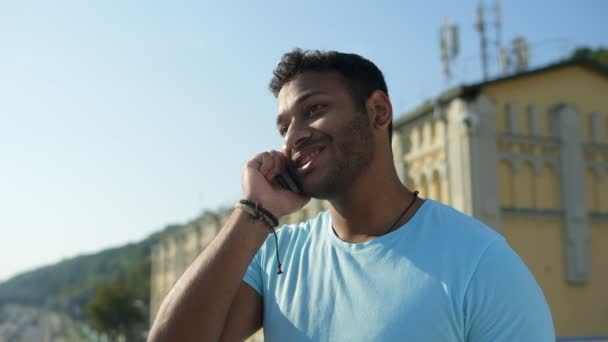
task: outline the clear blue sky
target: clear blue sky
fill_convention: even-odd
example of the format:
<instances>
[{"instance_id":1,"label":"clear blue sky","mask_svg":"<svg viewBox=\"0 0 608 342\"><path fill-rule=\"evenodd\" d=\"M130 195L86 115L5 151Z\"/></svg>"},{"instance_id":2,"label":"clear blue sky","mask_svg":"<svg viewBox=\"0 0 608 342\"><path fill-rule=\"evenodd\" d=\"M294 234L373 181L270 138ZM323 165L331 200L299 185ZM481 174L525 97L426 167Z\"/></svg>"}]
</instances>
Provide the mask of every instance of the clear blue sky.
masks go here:
<instances>
[{"instance_id":1,"label":"clear blue sky","mask_svg":"<svg viewBox=\"0 0 608 342\"><path fill-rule=\"evenodd\" d=\"M0 279L69 257L140 239L170 223L185 223L205 209L230 204L240 197L240 170L245 161L255 153L282 146L274 127L275 101L266 88L272 70L282 54L294 47L332 49L360 53L375 62L384 71L397 117L445 88L439 60L438 31L441 17L447 17L461 26L461 52L456 62L456 83L479 80L478 40L473 25L476 1L350 1L191 1L4 1L0 7ZM509 42L516 34L524 34L530 42L532 63L538 65L565 55L578 45L608 45L606 16L608 5L607 1L510 1L503 1L504 41Z\"/></svg>"}]
</instances>

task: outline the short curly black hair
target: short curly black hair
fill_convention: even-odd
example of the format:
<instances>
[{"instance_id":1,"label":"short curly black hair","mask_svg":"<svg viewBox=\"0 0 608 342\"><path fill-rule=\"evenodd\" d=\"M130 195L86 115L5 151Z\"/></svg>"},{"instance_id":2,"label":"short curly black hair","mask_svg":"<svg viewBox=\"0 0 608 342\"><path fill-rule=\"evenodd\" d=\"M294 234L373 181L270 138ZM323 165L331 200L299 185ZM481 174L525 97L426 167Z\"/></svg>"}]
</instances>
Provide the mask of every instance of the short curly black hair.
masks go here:
<instances>
[{"instance_id":1,"label":"short curly black hair","mask_svg":"<svg viewBox=\"0 0 608 342\"><path fill-rule=\"evenodd\" d=\"M379 68L372 62L357 54L345 53L334 51L304 50L296 48L282 56L281 60L273 72L273 76L269 84L269 88L276 98L282 87L296 76L306 71L335 71L342 75L350 84L350 90L356 106L360 109L365 108L365 102L370 95L376 90L382 90L388 97L388 89L383 75ZM392 120L388 129L389 143L392 138Z\"/></svg>"}]
</instances>

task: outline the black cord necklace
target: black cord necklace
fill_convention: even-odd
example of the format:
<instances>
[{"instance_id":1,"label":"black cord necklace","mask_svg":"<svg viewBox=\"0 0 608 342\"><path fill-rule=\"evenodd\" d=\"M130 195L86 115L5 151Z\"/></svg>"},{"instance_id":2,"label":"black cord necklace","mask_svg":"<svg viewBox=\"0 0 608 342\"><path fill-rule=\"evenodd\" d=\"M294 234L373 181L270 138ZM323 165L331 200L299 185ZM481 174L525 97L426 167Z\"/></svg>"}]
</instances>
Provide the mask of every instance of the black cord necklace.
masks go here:
<instances>
[{"instance_id":1,"label":"black cord necklace","mask_svg":"<svg viewBox=\"0 0 608 342\"><path fill-rule=\"evenodd\" d=\"M397 224L404 216L414 204L416 201L417 197L419 193L418 191L414 191L413 194L413 198L412 200L404 211L397 219L390 228L390 229L381 235L380 236L386 235L387 234L393 231ZM338 236L332 223L332 229L335 235Z\"/></svg>"},{"instance_id":2,"label":"black cord necklace","mask_svg":"<svg viewBox=\"0 0 608 342\"><path fill-rule=\"evenodd\" d=\"M404 216L414 204L416 200L419 193L418 191L414 191L413 194L413 199L404 211L397 219L393 224L388 231L381 235L385 235L393 231L398 223Z\"/></svg>"}]
</instances>

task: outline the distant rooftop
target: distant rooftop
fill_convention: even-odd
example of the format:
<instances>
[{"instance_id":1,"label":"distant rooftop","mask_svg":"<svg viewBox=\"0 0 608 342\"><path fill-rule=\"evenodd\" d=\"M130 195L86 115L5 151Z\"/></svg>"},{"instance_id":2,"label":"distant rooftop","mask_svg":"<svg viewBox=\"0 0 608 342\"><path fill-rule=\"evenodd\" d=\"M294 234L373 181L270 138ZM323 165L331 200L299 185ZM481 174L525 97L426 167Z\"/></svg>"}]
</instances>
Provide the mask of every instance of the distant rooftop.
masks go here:
<instances>
[{"instance_id":1,"label":"distant rooftop","mask_svg":"<svg viewBox=\"0 0 608 342\"><path fill-rule=\"evenodd\" d=\"M463 84L449 88L441 93L439 96L431 100L427 100L411 111L405 113L398 118L394 123L395 128L402 126L420 117L433 112L437 105L441 105L447 103L456 98L470 99L476 97L480 90L485 86L489 85L521 78L564 67L576 65L587 68L604 75L608 77L608 66L599 63L589 59L566 59L538 68L529 70L511 75L494 78L489 80L471 84Z\"/></svg>"}]
</instances>

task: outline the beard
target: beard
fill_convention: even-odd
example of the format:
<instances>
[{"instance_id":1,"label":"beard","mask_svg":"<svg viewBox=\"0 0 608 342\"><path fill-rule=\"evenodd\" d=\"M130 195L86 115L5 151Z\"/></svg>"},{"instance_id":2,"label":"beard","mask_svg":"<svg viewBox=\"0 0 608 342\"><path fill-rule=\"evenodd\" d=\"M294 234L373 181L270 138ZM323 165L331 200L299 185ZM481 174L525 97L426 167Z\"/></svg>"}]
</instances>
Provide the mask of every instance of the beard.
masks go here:
<instances>
[{"instance_id":1,"label":"beard","mask_svg":"<svg viewBox=\"0 0 608 342\"><path fill-rule=\"evenodd\" d=\"M339 130L337 135L331 140L328 148L331 148L333 161L325 170L316 170L324 172L319 177L318 181L308 185L304 190L305 194L311 197L321 199L332 199L345 192L369 166L374 156L375 145L367 113L356 113L351 121L345 124L345 126Z\"/></svg>"}]
</instances>

